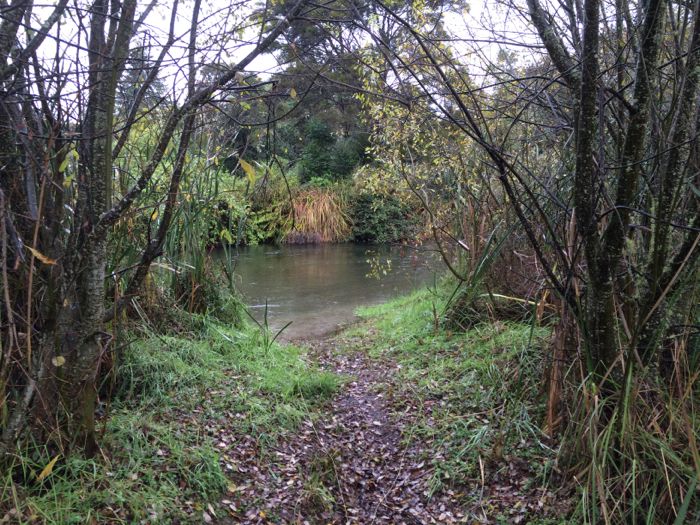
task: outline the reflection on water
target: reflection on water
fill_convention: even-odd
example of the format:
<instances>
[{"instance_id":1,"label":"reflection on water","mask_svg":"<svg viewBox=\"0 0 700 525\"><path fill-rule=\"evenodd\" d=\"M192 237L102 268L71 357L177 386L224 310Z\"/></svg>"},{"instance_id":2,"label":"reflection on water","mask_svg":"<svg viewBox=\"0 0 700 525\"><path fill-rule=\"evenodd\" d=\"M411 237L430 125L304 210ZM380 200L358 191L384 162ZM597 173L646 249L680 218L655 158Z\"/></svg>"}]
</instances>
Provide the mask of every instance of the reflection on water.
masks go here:
<instances>
[{"instance_id":1,"label":"reflection on water","mask_svg":"<svg viewBox=\"0 0 700 525\"><path fill-rule=\"evenodd\" d=\"M289 322L293 323L284 331L282 339L293 339L319 336L353 320L355 308L364 305L377 304L397 295L433 282L434 271L439 268L438 259L433 251L426 248L413 248L341 244L335 245L284 246L280 247L258 246L241 248L236 256L237 282L251 308L251 313L262 322L267 301L268 323L274 331ZM381 275L380 280L367 274Z\"/></svg>"}]
</instances>

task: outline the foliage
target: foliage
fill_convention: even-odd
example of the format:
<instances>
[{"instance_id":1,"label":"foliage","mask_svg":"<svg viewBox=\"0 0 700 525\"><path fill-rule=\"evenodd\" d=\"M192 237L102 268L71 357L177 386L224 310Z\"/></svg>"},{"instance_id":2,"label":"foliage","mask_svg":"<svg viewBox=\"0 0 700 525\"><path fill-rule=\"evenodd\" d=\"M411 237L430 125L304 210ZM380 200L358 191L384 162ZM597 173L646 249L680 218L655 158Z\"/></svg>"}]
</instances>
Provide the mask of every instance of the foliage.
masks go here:
<instances>
[{"instance_id":1,"label":"foliage","mask_svg":"<svg viewBox=\"0 0 700 525\"><path fill-rule=\"evenodd\" d=\"M404 438L430 444L430 456L420 459L430 465L432 492L438 493L444 490L461 491L465 488L476 485L487 491L480 498L479 491L466 491L465 506L482 505L488 514L515 511L499 500L499 494L488 491L492 484L506 485L510 482L519 486L519 495L536 494L535 499L557 488L554 467L556 459L556 443L543 433L538 423L544 415L546 400L540 383L544 367L538 355L546 345L550 329L522 323L497 321L480 323L462 333L440 329L439 312L444 311L454 283L445 282L433 290L423 290L379 306L361 309L362 324L350 330L348 335L367 339L370 353L379 358L390 358L400 365L392 382L399 391L390 394L400 399L407 398L421 406L432 406L428 414L416 418L405 413L402 417L410 423L404 431ZM527 523L539 522L524 510ZM568 487L557 498L566 501ZM554 517L559 510L547 509Z\"/></svg>"},{"instance_id":2,"label":"foliage","mask_svg":"<svg viewBox=\"0 0 700 525\"><path fill-rule=\"evenodd\" d=\"M314 117L309 120L305 128L304 148L300 160L300 182L305 183L317 179L325 179L331 181L336 181L348 179L354 170L362 161L364 157L364 142L358 137L335 138L328 124Z\"/></svg>"},{"instance_id":3,"label":"foliage","mask_svg":"<svg viewBox=\"0 0 700 525\"><path fill-rule=\"evenodd\" d=\"M328 126L321 121L312 118L307 124L305 128L306 134L306 144L302 153L301 162L301 173L300 180L303 184L313 178L323 178L332 179L331 168L332 153L331 148L335 141Z\"/></svg>"},{"instance_id":4,"label":"foliage","mask_svg":"<svg viewBox=\"0 0 700 525\"><path fill-rule=\"evenodd\" d=\"M218 177L202 177L202 184L213 183L213 187L187 191L182 183L202 166L211 174L220 147L206 131L207 109L222 93L229 103L245 104L245 97L264 88L229 91L245 85L243 71L250 60L269 49L301 11L301 2L279 19L257 18L261 38L238 65L222 64L222 57L237 56L244 44L229 36L251 26L245 14L255 2L247 2L212 14L202 2L162 4L133 0L114 3L58 0L52 8L36 9L32 1L15 4L0 26L0 83L18 87L0 101L4 117L0 132L0 220L2 224L0 270L3 294L0 366L0 462L4 463L19 440L49 441L56 451L84 451L88 457L99 452L95 420L96 378L114 335L113 321L126 309L131 309L150 278L151 265L168 250L178 264L191 264L196 279L203 280L210 223L197 215L217 192ZM150 19L168 12L170 21L160 39L150 39ZM185 76L169 96L160 96L161 81L176 85L168 75L179 70ZM61 31L61 20L80 20L85 31ZM184 8L189 11L187 29L175 28ZM187 51L172 56L172 47L185 42ZM67 83L84 96L74 96L63 90ZM199 24L208 16L219 17L215 24ZM209 75L204 79L201 64L207 62ZM190 177L190 186L197 186L197 176ZM170 229L179 222L176 236Z\"/></svg>"},{"instance_id":5,"label":"foliage","mask_svg":"<svg viewBox=\"0 0 700 525\"><path fill-rule=\"evenodd\" d=\"M346 240L350 233L350 226L345 203L341 194L331 189L313 188L302 188L294 197L290 218L294 226L284 237L283 242L292 243L300 243L317 240L319 242L341 242Z\"/></svg>"},{"instance_id":6,"label":"foliage","mask_svg":"<svg viewBox=\"0 0 700 525\"><path fill-rule=\"evenodd\" d=\"M353 241L364 243L392 243L411 238L416 230L416 218L412 211L407 205L400 202L398 198L392 195L378 195L367 193L362 193L354 198L350 211L352 226L351 234Z\"/></svg>"},{"instance_id":7,"label":"foliage","mask_svg":"<svg viewBox=\"0 0 700 525\"><path fill-rule=\"evenodd\" d=\"M552 3L528 0L525 11L507 2L508 16L522 16L521 22L538 34L546 54L545 60L506 53L483 64L489 88L473 85L467 73L474 68L456 55L457 42L436 38L405 14L389 13L394 23L410 32L409 44L381 56L369 47L362 57L375 66L366 74L364 88L392 96L399 92L410 99L410 105L363 96L374 119L373 148L385 174L393 181L403 179L430 212L435 242L448 242L472 261L482 260L482 216L488 232L501 222L527 243L509 244L505 260L513 261L512 254L522 254L521 279L533 281L527 293L511 299L556 312L558 320L552 345L541 354L549 390L547 426L551 433L564 429L564 452L557 458L564 473L581 484L580 519L588 523L681 522L687 519L700 462L695 451L697 379L688 369L688 351L697 315L700 207L694 187L697 182L697 107L700 72L700 6L659 2L633 2L633 20L626 5L585 0L580 11L558 12ZM491 293L488 287L504 279L496 262L482 281L485 291L469 287L456 305L466 316L457 318L466 329L479 320L482 306L469 295ZM467 284L476 273L452 266L453 273ZM389 80L381 73L388 68L400 71ZM368 33L381 38L381 30L367 28ZM611 100L599 98L601 90L611 93Z\"/></svg>"}]
</instances>

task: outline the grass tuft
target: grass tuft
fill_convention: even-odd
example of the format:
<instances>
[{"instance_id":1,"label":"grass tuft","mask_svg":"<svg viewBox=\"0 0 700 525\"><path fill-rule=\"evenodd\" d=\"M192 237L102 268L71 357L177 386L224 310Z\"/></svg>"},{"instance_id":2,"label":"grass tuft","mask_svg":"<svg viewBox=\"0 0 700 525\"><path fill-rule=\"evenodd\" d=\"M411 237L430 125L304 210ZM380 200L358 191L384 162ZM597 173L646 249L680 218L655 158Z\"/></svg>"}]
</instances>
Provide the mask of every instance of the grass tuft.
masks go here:
<instances>
[{"instance_id":1,"label":"grass tuft","mask_svg":"<svg viewBox=\"0 0 700 525\"><path fill-rule=\"evenodd\" d=\"M345 205L342 201L339 193L331 189L310 187L300 190L293 200L293 209L290 213L294 221L294 230L286 234L283 242L291 244L298 244L324 242L341 242L347 240L350 235L350 225Z\"/></svg>"}]
</instances>

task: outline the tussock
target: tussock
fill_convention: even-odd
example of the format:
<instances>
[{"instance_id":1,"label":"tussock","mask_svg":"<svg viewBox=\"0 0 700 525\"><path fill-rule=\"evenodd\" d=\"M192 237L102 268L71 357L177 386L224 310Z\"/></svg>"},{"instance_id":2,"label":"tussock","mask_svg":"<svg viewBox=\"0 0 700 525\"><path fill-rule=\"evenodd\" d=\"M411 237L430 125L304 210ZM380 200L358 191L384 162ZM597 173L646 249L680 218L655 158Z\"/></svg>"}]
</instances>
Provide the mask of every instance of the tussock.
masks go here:
<instances>
[{"instance_id":1,"label":"tussock","mask_svg":"<svg viewBox=\"0 0 700 525\"><path fill-rule=\"evenodd\" d=\"M301 244L335 242L341 242L347 240L351 232L350 221L346 211L345 206L337 192L320 188L302 189L294 198L290 214L290 218L294 228L284 236L283 242L289 244Z\"/></svg>"}]
</instances>

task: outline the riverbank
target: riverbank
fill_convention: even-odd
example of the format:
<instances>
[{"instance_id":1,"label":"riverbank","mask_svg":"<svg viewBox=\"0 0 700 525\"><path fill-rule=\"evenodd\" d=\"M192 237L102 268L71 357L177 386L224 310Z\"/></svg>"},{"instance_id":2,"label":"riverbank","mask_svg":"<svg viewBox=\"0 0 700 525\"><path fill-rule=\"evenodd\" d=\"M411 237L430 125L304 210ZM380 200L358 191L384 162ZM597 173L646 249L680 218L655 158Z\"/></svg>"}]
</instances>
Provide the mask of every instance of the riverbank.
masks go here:
<instances>
[{"instance_id":1,"label":"riverbank","mask_svg":"<svg viewBox=\"0 0 700 525\"><path fill-rule=\"evenodd\" d=\"M554 447L539 430L542 412L541 372L529 357L548 337L547 330L520 323L484 323L461 335L436 329L433 313L441 308L441 298L424 291L360 311L361 321L332 338L304 342L304 348L274 344L266 333L248 328L236 330L203 318L198 331L188 335L144 337L126 353L119 370L115 402L104 407L102 455L94 460L58 459L43 477L53 458L41 456L39 447L23 456L35 458L21 467L29 483L3 481L2 496L6 523L294 523L297 519L311 523L561 523L568 510L567 499L554 491Z\"/></svg>"},{"instance_id":2,"label":"riverbank","mask_svg":"<svg viewBox=\"0 0 700 525\"><path fill-rule=\"evenodd\" d=\"M190 329L174 336L144 331L129 337L139 337L119 357L116 376L110 376L101 393L112 391L112 400L101 404L99 424L101 450L93 460L49 454L40 442L17 452L13 468L0 478L0 524L65 524L202 523L215 514L208 507L231 487L231 475L238 467L230 458L228 450L252 438L261 451L281 435L296 428L319 406L331 397L340 384L340 378L305 361L305 350L292 345L282 346L271 342L269 334L249 326L237 330L204 316L192 316Z\"/></svg>"},{"instance_id":3,"label":"riverbank","mask_svg":"<svg viewBox=\"0 0 700 525\"><path fill-rule=\"evenodd\" d=\"M301 424L300 430L286 434L263 457L251 451L236 456L249 473L236 479L236 487L220 504L230 515L220 523L413 523L418 524L499 523L559 524L570 511L568 488L561 492L553 468L556 445L537 428L543 409L540 392L541 376L535 368L521 367L548 337L548 330L521 323L485 323L464 334L450 334L434 328L432 316L437 299L426 290L360 311L361 321L332 338L309 344L309 358L323 368L346 379L337 395Z\"/></svg>"}]
</instances>

